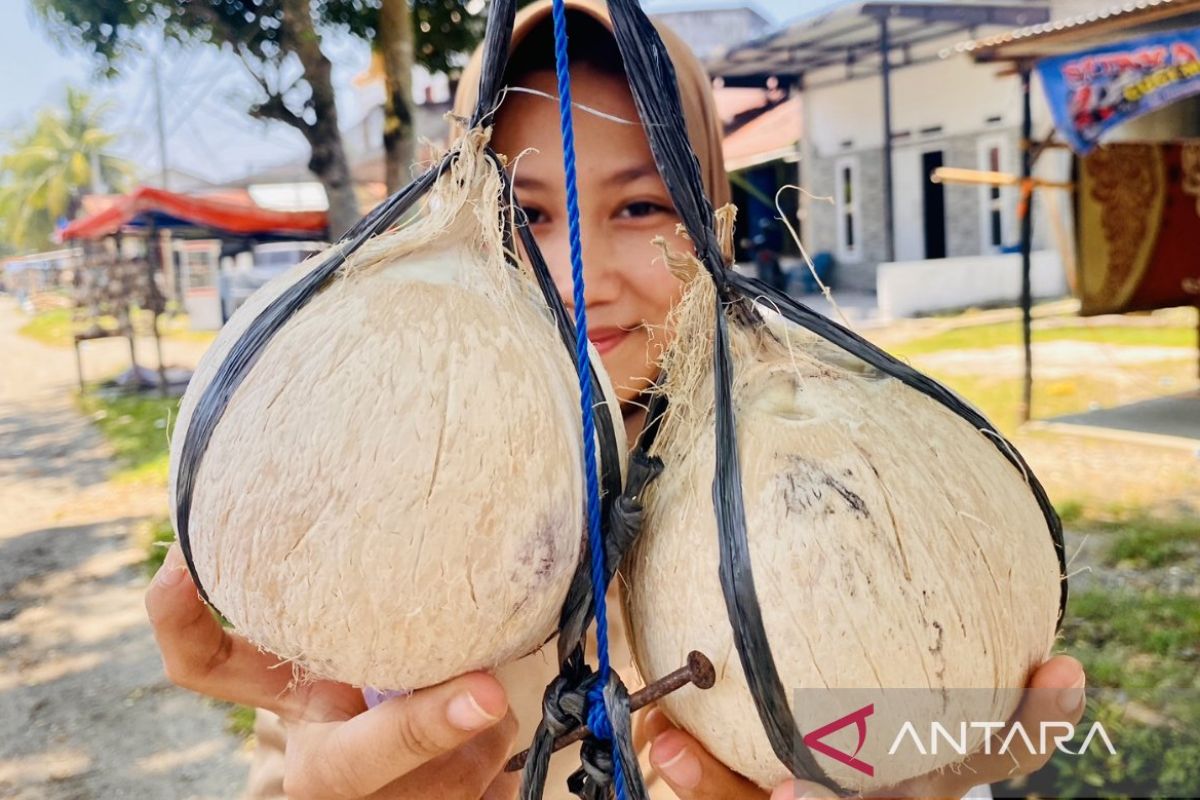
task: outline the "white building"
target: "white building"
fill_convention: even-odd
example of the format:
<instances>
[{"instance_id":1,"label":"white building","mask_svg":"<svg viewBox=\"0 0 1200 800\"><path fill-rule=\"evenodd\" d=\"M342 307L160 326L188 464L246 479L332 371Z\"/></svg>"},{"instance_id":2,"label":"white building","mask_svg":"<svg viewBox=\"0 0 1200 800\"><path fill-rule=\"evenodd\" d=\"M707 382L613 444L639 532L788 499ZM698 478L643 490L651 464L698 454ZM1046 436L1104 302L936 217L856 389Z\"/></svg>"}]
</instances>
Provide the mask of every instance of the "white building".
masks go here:
<instances>
[{"instance_id":1,"label":"white building","mask_svg":"<svg viewBox=\"0 0 1200 800\"><path fill-rule=\"evenodd\" d=\"M959 2L869 2L846 4L729 51L710 65L726 85L761 85L770 80L786 86L801 99L803 127L797 178L805 190L800 212L801 234L810 253L830 253L835 261L834 282L843 287L873 291L880 263L990 255L1015 246L1018 242L1016 189L931 183L930 173L940 165L1014 173L1019 169L1021 104L1019 81L996 78L997 67L978 64L953 48L962 41L1051 20L1051 8L1038 4ZM1048 248L1060 221L1035 221L1035 249ZM1036 96L1035 131L1048 131L1048 113ZM1069 170L1069 159L1050 157L1042 167L1051 171Z\"/></svg>"}]
</instances>

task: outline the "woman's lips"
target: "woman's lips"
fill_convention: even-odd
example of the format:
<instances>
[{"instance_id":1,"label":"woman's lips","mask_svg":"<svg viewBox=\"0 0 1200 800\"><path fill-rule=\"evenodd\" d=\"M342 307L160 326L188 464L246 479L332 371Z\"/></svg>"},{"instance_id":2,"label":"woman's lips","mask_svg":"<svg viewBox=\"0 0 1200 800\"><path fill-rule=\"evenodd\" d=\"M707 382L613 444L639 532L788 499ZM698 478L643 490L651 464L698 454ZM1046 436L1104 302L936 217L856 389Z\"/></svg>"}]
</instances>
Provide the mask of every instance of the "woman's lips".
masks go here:
<instances>
[{"instance_id":1,"label":"woman's lips","mask_svg":"<svg viewBox=\"0 0 1200 800\"><path fill-rule=\"evenodd\" d=\"M615 348L629 335L630 331L618 328L598 328L589 330L588 337L598 353L602 356Z\"/></svg>"}]
</instances>

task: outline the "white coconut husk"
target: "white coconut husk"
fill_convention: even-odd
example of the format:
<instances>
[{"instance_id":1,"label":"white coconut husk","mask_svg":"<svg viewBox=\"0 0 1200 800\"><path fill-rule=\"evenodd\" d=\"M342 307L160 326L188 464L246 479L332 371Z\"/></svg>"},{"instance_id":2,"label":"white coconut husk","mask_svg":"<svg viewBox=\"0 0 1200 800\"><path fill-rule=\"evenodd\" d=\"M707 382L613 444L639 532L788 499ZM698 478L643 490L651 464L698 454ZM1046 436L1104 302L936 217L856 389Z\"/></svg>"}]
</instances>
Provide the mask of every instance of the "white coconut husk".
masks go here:
<instances>
[{"instance_id":1,"label":"white coconut husk","mask_svg":"<svg viewBox=\"0 0 1200 800\"><path fill-rule=\"evenodd\" d=\"M250 640L322 677L393 690L417 689L471 670L504 664L536 649L552 635L583 545L581 426L576 373L549 311L529 275L508 265L499 223L501 184L495 167L482 153L487 135L475 133L408 223L366 242L332 281L278 330L229 402L202 457L191 506L190 541L198 577L216 607ZM172 442L172 509L182 442L197 401L239 336L270 301L312 268L312 260L265 286L226 324L189 385ZM593 353L593 364L601 373L623 456L623 430L615 398Z\"/></svg>"},{"instance_id":2,"label":"white coconut husk","mask_svg":"<svg viewBox=\"0 0 1200 800\"><path fill-rule=\"evenodd\" d=\"M732 387L752 570L765 627L784 688L980 688L984 693L880 695L871 724L875 730L897 730L906 718L928 733L931 719L1008 720L1032 669L1048 656L1055 636L1061 575L1046 521L1022 473L998 452L995 443L949 409L781 318L755 328L731 322ZM712 345L714 286L707 274L698 274L675 314L676 337L664 360L670 409L654 446L666 469L647 492L645 526L623 569L632 646L641 675L660 676L676 668L694 648L712 657L719 678L712 690L679 690L661 702L665 712L728 766L768 788L790 777L768 743L736 651L718 574L718 540L712 498L715 457ZM948 747L929 757L886 758L889 741L874 737L859 756L875 765L875 778L821 755L817 761L840 785L858 791L873 791L961 760ZM827 706L810 696L793 713L803 734L843 716L831 694ZM853 754L858 739L852 725L830 742ZM969 746L980 746L984 732L975 729Z\"/></svg>"}]
</instances>

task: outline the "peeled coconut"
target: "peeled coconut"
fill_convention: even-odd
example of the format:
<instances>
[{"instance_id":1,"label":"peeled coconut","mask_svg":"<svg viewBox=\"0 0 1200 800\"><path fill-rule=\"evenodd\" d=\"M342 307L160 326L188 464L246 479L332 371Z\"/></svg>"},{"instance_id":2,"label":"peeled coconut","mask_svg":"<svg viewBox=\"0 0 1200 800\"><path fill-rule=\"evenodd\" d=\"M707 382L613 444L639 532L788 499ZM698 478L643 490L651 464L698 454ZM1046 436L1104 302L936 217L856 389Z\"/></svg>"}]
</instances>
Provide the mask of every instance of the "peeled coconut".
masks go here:
<instances>
[{"instance_id":1,"label":"peeled coconut","mask_svg":"<svg viewBox=\"0 0 1200 800\"><path fill-rule=\"evenodd\" d=\"M1055 635L1062 577L1047 523L1022 472L1003 457L989 438L944 406L788 322L763 325L730 324L734 403L750 559L766 632L784 689L977 688L982 692L876 693L871 729L897 731L905 718L927 737L931 720L1009 720L1032 669L1047 659ZM710 655L717 669L717 684L708 691L682 690L660 701L667 714L725 764L766 788L791 777L768 743L737 654L718 574L718 537L711 494L715 462L712 357L713 283L704 275L695 280L677 315L676 336L665 362L670 409L654 446L666 469L647 492L645 526L624 567L627 611L633 652L642 675L659 676L676 668L694 648ZM833 758L814 755L828 777L849 790L868 793L962 760L949 746L930 756L886 757L891 737L869 737L858 757L874 766L873 778ZM799 731L806 734L871 701L861 694L847 706L836 692L790 700ZM852 724L828 743L845 753L854 753L859 740ZM983 744L983 729L970 731L968 752Z\"/></svg>"},{"instance_id":2,"label":"peeled coconut","mask_svg":"<svg viewBox=\"0 0 1200 800\"><path fill-rule=\"evenodd\" d=\"M581 429L578 382L571 359L531 275L508 264L500 227L501 186L495 166L481 155L482 137L476 136L434 185L415 219L365 243L332 280L273 336L223 412L200 463L189 518L195 572L213 604L246 638L324 678L392 690L417 689L468 671L507 663L540 647L553 633L584 543ZM171 502L174 510L182 444L198 400L249 323L323 257L318 257L265 286L232 317L202 361L183 399L171 449ZM609 403L621 454L625 449L615 398ZM591 358L610 399L614 397L594 352Z\"/></svg>"}]
</instances>

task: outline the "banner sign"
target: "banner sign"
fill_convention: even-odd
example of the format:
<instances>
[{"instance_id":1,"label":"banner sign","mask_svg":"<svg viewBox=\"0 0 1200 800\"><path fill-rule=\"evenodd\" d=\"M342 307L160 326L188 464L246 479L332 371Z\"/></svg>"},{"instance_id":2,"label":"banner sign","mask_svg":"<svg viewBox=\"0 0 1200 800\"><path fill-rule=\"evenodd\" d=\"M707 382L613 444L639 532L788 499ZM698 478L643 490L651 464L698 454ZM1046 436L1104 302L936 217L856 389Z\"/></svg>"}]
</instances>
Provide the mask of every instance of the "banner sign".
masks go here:
<instances>
[{"instance_id":1,"label":"banner sign","mask_svg":"<svg viewBox=\"0 0 1200 800\"><path fill-rule=\"evenodd\" d=\"M1075 286L1084 316L1193 305L1200 308L1200 257L1195 246L1200 225L1200 139L1185 139L1174 142L1150 143L1108 143L1080 159L1075 197L1077 272Z\"/></svg>"},{"instance_id":2,"label":"banner sign","mask_svg":"<svg viewBox=\"0 0 1200 800\"><path fill-rule=\"evenodd\" d=\"M1057 128L1072 149L1081 154L1091 151L1103 132L1121 123L1188 96L1200 93L1200 26L1104 46L1082 52L1042 59L1036 65Z\"/></svg>"}]
</instances>

